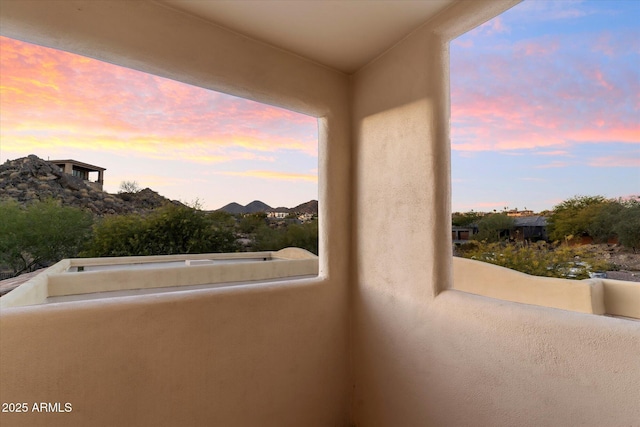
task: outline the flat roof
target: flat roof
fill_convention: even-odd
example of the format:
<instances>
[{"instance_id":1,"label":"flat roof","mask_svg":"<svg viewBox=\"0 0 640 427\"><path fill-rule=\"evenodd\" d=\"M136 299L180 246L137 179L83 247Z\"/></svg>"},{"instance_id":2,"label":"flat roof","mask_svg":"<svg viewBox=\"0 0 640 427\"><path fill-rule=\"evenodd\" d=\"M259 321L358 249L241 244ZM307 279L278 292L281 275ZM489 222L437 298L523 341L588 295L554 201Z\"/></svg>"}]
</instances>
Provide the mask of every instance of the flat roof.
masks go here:
<instances>
[{"instance_id":1,"label":"flat roof","mask_svg":"<svg viewBox=\"0 0 640 427\"><path fill-rule=\"evenodd\" d=\"M71 159L68 159L64 160L48 160L49 163L60 164L70 164L68 163L93 171L104 171L107 169L101 167L82 162Z\"/></svg>"}]
</instances>

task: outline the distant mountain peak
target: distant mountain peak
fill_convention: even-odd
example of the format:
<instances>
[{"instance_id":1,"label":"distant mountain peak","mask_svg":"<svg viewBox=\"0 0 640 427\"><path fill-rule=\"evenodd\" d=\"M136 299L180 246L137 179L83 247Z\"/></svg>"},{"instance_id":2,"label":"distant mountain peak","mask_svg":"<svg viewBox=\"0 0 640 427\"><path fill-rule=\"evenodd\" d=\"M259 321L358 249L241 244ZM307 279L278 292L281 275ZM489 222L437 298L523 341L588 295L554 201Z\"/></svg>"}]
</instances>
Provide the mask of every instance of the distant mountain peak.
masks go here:
<instances>
[{"instance_id":1,"label":"distant mountain peak","mask_svg":"<svg viewBox=\"0 0 640 427\"><path fill-rule=\"evenodd\" d=\"M218 209L218 211L223 211L232 214L247 214L261 212L270 212L275 211L280 212L305 213L318 214L318 201L314 200L301 204L293 208L289 208L283 207L273 208L263 202L255 199L254 201L244 206L235 202L230 203Z\"/></svg>"}]
</instances>

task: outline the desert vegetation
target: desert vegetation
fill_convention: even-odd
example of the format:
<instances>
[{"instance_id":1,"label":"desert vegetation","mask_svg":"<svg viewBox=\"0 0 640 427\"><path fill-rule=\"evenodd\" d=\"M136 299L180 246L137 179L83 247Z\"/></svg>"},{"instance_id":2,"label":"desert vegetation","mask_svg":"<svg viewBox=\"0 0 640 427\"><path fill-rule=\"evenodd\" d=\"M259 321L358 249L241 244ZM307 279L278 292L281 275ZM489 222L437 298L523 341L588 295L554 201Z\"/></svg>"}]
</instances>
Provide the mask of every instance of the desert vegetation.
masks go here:
<instances>
[{"instance_id":1,"label":"desert vegetation","mask_svg":"<svg viewBox=\"0 0 640 427\"><path fill-rule=\"evenodd\" d=\"M582 279L599 272L614 271L624 267L616 263L616 255L620 259L627 257L638 258L637 252L640 247L640 198L634 197L623 199L607 199L601 196L575 196L558 204L547 215L549 241L532 242L512 240L510 231L514 229L514 219L500 213L482 215L472 212L453 216L453 225L468 226L475 223L478 231L469 242L458 246L456 250L456 255L494 264L536 276ZM584 242L594 243L585 246Z\"/></svg>"},{"instance_id":2,"label":"desert vegetation","mask_svg":"<svg viewBox=\"0 0 640 427\"><path fill-rule=\"evenodd\" d=\"M97 216L82 208L65 206L52 198L23 205L11 200L0 201L0 269L12 277L50 265L64 258L81 257L123 256L275 250L291 246L301 247L317 254L318 250L318 225L316 220L300 224L296 219L271 220L263 213L244 215L233 215L222 211L205 212L197 205L189 206L183 204L167 203L144 214L122 214Z\"/></svg>"}]
</instances>

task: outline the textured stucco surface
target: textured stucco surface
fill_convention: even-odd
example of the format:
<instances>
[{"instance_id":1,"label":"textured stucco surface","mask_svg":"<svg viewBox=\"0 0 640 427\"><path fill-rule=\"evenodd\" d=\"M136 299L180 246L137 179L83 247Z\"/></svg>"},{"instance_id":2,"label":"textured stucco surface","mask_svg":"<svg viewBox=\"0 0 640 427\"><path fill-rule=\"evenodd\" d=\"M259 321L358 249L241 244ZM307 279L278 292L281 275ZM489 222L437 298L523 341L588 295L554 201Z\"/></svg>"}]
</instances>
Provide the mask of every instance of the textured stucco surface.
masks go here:
<instances>
[{"instance_id":1,"label":"textured stucco surface","mask_svg":"<svg viewBox=\"0 0 640 427\"><path fill-rule=\"evenodd\" d=\"M556 308L586 313L603 314L607 312L604 297L604 283L598 279L576 280L532 276L492 264L463 258L453 257L453 285L454 289L508 301L524 303ZM610 305L615 304L615 293L611 293ZM636 287L639 296L640 287Z\"/></svg>"},{"instance_id":2,"label":"textured stucco surface","mask_svg":"<svg viewBox=\"0 0 640 427\"><path fill-rule=\"evenodd\" d=\"M347 298L349 239L349 163L348 78L342 74L150 2L36 1L2 2L0 28L3 35L75 52L144 71L305 113L319 118L319 184L321 233L319 279L283 284L181 292L1 310L0 317L0 394L5 402L72 402L71 414L1 414L0 424L18 426L152 425L156 426L203 425L238 426L344 426L348 417Z\"/></svg>"},{"instance_id":3,"label":"textured stucco surface","mask_svg":"<svg viewBox=\"0 0 640 427\"><path fill-rule=\"evenodd\" d=\"M181 292L10 309L0 312L0 395L3 401L72 402L72 414L0 414L2 425L35 426L137 425L306 426L634 426L640 419L640 326L637 322L507 302L450 290L452 277L449 224L448 65L447 39L472 28L516 2L510 0L461 2L350 77L148 2L26 2L2 1L0 29L4 35L68 50L320 117L320 274L318 280Z\"/></svg>"},{"instance_id":4,"label":"textured stucco surface","mask_svg":"<svg viewBox=\"0 0 640 427\"><path fill-rule=\"evenodd\" d=\"M354 195L355 264L352 315L352 418L357 426L628 426L640 423L640 326L637 322L502 301L451 290L451 254L449 228L449 183L447 38L469 25L478 25L481 14L510 2L477 2L465 9L454 8L416 32L353 77L353 103L355 183Z\"/></svg>"}]
</instances>

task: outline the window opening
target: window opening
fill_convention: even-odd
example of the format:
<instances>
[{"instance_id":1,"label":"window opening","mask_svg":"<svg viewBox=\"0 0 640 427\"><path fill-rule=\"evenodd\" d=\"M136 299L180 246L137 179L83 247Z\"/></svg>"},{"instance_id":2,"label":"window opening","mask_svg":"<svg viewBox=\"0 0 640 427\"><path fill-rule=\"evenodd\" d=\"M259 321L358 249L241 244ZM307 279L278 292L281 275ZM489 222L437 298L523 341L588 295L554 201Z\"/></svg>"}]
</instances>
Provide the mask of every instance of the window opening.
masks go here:
<instances>
[{"instance_id":1,"label":"window opening","mask_svg":"<svg viewBox=\"0 0 640 427\"><path fill-rule=\"evenodd\" d=\"M638 198L640 127L637 117L640 112L635 98L640 88L640 50L631 47L640 35L636 22L640 15L640 5L634 2L615 1L555 2L526 1L450 42L451 68L452 218L452 235L455 255L491 263L534 275L567 279L610 278L639 281L640 258L625 275L620 260L635 256L633 249L638 237L627 231L628 225L640 223L640 203Z\"/></svg>"},{"instance_id":2,"label":"window opening","mask_svg":"<svg viewBox=\"0 0 640 427\"><path fill-rule=\"evenodd\" d=\"M4 251L0 260L0 274L15 275L53 264L61 258L273 251L293 246L318 254L318 119L284 109L193 86L62 51L1 37L0 73L2 80L0 145L0 207L10 222L3 225L30 234L28 224L41 217L42 242L28 241L21 237L3 243L17 250ZM45 236L56 241L53 251L43 251Z\"/></svg>"}]
</instances>

